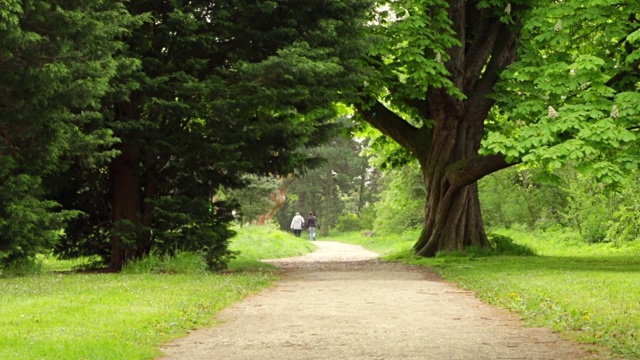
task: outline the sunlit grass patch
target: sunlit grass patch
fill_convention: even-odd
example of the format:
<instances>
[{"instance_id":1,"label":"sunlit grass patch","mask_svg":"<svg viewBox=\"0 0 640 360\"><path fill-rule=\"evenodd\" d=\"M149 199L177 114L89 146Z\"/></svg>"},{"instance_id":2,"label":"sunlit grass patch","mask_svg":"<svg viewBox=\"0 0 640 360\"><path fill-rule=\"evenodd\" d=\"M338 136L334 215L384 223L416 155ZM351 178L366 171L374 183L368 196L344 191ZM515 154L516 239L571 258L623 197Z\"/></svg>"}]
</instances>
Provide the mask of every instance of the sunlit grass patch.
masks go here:
<instances>
[{"instance_id":1,"label":"sunlit grass patch","mask_svg":"<svg viewBox=\"0 0 640 360\"><path fill-rule=\"evenodd\" d=\"M198 253L178 253L172 258L154 255L128 265L122 274L79 273L72 271L93 260L61 261L49 256L38 259L44 270L25 277L0 278L0 360L45 359L154 359L160 355L159 346L170 339L185 335L189 330L211 324L216 313L223 308L270 285L276 278L274 271L268 271L272 266L258 261L259 259L295 256L312 250L314 246L306 241L270 227L246 227L238 230L238 236L231 241L233 249L241 251L233 265L233 273L214 274L204 271L206 264Z\"/></svg>"},{"instance_id":2,"label":"sunlit grass patch","mask_svg":"<svg viewBox=\"0 0 640 360\"><path fill-rule=\"evenodd\" d=\"M207 274L199 275L171 275L143 274L139 275L97 274L52 275L4 280L0 292L0 353L0 359L151 359L158 355L157 345L163 341L185 333L191 329L211 323L212 316L222 308L270 284L273 279L273 275L254 273L250 274L224 275Z\"/></svg>"},{"instance_id":3,"label":"sunlit grass patch","mask_svg":"<svg viewBox=\"0 0 640 360\"><path fill-rule=\"evenodd\" d=\"M411 250L419 234L409 242L395 238L364 240L356 235L340 237L340 241L360 244L381 254L392 252L386 258L431 267L447 279L466 289L474 290L478 297L489 303L517 311L530 325L548 327L571 336L578 341L601 345L618 354L633 358L640 358L640 258L640 242L626 244L622 247L611 244L586 244L573 234L568 232L540 234L501 229L492 232L505 238L498 238L505 251L489 252L483 249L472 249L458 253L443 253L434 259L417 258ZM531 256L530 251L539 255ZM504 240L509 237L513 242Z\"/></svg>"},{"instance_id":4,"label":"sunlit grass patch","mask_svg":"<svg viewBox=\"0 0 640 360\"><path fill-rule=\"evenodd\" d=\"M291 233L285 232L277 229L275 225L267 225L263 226L245 226L241 228L235 228L239 235L231 241L230 250L239 252L237 259L232 260L229 267L232 269L241 268L250 268L256 265L260 267L264 267L265 263L259 263L258 260L298 256L311 252L315 250L315 245L303 237L296 237Z\"/></svg>"},{"instance_id":5,"label":"sunlit grass patch","mask_svg":"<svg viewBox=\"0 0 640 360\"><path fill-rule=\"evenodd\" d=\"M401 234L387 235L382 236L369 232L355 232L335 233L324 240L331 241L336 241L360 245L372 251L379 253L383 259L395 259L404 257L404 254L409 254L412 247L419 234L419 230L413 229Z\"/></svg>"},{"instance_id":6,"label":"sunlit grass patch","mask_svg":"<svg viewBox=\"0 0 640 360\"><path fill-rule=\"evenodd\" d=\"M447 262L436 260L421 260L426 265L431 265L446 278L457 283L462 287L476 291L478 296L487 302L505 307L518 312L531 325L551 327L555 330L570 333L580 341L605 345L612 350L627 356L640 357L640 346L638 330L640 325L640 260L634 256L600 257L503 257L481 258L470 261Z\"/></svg>"}]
</instances>

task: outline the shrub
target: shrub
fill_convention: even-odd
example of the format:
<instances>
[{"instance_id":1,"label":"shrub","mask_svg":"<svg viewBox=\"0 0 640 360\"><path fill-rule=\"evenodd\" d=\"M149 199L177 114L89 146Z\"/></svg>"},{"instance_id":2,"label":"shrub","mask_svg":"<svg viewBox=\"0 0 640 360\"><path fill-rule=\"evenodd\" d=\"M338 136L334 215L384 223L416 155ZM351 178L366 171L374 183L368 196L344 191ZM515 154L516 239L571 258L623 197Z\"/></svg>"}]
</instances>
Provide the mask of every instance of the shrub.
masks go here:
<instances>
[{"instance_id":1,"label":"shrub","mask_svg":"<svg viewBox=\"0 0 640 360\"><path fill-rule=\"evenodd\" d=\"M368 229L370 230L374 228L374 223L376 216L375 206L371 205L367 205L369 206L366 206L361 210L359 218L360 218L360 229Z\"/></svg>"},{"instance_id":2,"label":"shrub","mask_svg":"<svg viewBox=\"0 0 640 360\"><path fill-rule=\"evenodd\" d=\"M336 226L336 230L344 232L353 231L357 231L362 229L360 219L356 214L350 213L346 213L348 214L343 214L339 217Z\"/></svg>"},{"instance_id":3,"label":"shrub","mask_svg":"<svg viewBox=\"0 0 640 360\"><path fill-rule=\"evenodd\" d=\"M639 239L640 239L640 206L633 206L629 207L621 205L618 211L613 214L614 219L611 223L606 233L606 240L612 242L616 243L633 241Z\"/></svg>"},{"instance_id":4,"label":"shrub","mask_svg":"<svg viewBox=\"0 0 640 360\"><path fill-rule=\"evenodd\" d=\"M490 248L482 248L475 246L470 247L460 251L445 251L436 253L436 257L440 258L459 257L464 257L468 258L494 256L533 256L537 254L528 246L515 243L513 239L509 237L496 234L488 234L488 239L492 247Z\"/></svg>"},{"instance_id":5,"label":"shrub","mask_svg":"<svg viewBox=\"0 0 640 360\"><path fill-rule=\"evenodd\" d=\"M536 255L533 249L525 245L515 243L513 239L509 237L496 234L488 234L488 239L494 249L495 253L502 255L525 256L531 256Z\"/></svg>"}]
</instances>

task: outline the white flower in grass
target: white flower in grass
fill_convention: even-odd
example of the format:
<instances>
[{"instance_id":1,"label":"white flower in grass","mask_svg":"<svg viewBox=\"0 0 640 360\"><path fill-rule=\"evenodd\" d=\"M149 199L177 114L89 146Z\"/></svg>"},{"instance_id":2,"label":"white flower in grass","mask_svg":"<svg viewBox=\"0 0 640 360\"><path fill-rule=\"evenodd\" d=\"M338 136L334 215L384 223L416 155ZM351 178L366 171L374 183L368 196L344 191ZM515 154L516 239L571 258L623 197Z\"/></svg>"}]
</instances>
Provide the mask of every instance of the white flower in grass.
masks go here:
<instances>
[{"instance_id":1,"label":"white flower in grass","mask_svg":"<svg viewBox=\"0 0 640 360\"><path fill-rule=\"evenodd\" d=\"M554 27L554 31L559 32L557 31L561 31L563 27L562 26L562 22L560 18L555 25Z\"/></svg>"},{"instance_id":2,"label":"white flower in grass","mask_svg":"<svg viewBox=\"0 0 640 360\"><path fill-rule=\"evenodd\" d=\"M559 116L556 110L551 106L549 106L548 109L548 116L553 119L557 118Z\"/></svg>"},{"instance_id":3,"label":"white flower in grass","mask_svg":"<svg viewBox=\"0 0 640 360\"><path fill-rule=\"evenodd\" d=\"M436 53L436 59L435 57L436 62L441 63L442 63L442 57L440 53Z\"/></svg>"},{"instance_id":4,"label":"white flower in grass","mask_svg":"<svg viewBox=\"0 0 640 360\"><path fill-rule=\"evenodd\" d=\"M619 117L619 110L617 106L617 105L614 104L612 108L612 110L610 116L611 118L615 119Z\"/></svg>"},{"instance_id":5,"label":"white flower in grass","mask_svg":"<svg viewBox=\"0 0 640 360\"><path fill-rule=\"evenodd\" d=\"M511 12L511 5L512 4L508 3L504 11L506 14L510 14Z\"/></svg>"}]
</instances>

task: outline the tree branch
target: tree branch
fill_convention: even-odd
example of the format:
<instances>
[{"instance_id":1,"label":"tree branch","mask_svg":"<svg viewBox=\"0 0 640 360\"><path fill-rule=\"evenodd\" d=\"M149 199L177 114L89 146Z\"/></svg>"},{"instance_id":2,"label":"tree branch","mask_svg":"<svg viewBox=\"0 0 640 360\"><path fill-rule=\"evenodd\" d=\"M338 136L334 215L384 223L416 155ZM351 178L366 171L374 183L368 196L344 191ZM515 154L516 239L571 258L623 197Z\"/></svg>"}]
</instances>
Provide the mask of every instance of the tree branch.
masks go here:
<instances>
[{"instance_id":1,"label":"tree branch","mask_svg":"<svg viewBox=\"0 0 640 360\"><path fill-rule=\"evenodd\" d=\"M501 154L485 156L477 155L473 157L461 160L448 166L446 170L446 177L453 186L458 187L466 186L478 181L483 177L497 171L514 165L520 162L519 160L515 162L509 163L505 160L505 156Z\"/></svg>"},{"instance_id":2,"label":"tree branch","mask_svg":"<svg viewBox=\"0 0 640 360\"><path fill-rule=\"evenodd\" d=\"M484 20L478 24L473 34L468 34L474 36L474 40L465 56L465 71L462 91L467 95L471 92L481 75L482 71L488 60L492 52L498 33L500 21L498 18L484 14L488 10L484 9L480 10L476 9L477 11L473 13L473 17Z\"/></svg>"},{"instance_id":3,"label":"tree branch","mask_svg":"<svg viewBox=\"0 0 640 360\"><path fill-rule=\"evenodd\" d=\"M515 60L515 33L504 24L500 23L497 31L498 35L493 47L491 54L491 58L482 76L477 82L467 102L465 120L472 124L481 124L485 119L491 108L496 101L489 96L498 80L502 71Z\"/></svg>"},{"instance_id":4,"label":"tree branch","mask_svg":"<svg viewBox=\"0 0 640 360\"><path fill-rule=\"evenodd\" d=\"M359 105L355 107L364 120L408 150L417 157L431 144L431 136L432 130L424 126L421 128L417 128L411 125L395 113L379 102L377 100L374 105L366 109Z\"/></svg>"},{"instance_id":5,"label":"tree branch","mask_svg":"<svg viewBox=\"0 0 640 360\"><path fill-rule=\"evenodd\" d=\"M450 57L446 64L446 68L451 74L451 80L456 87L463 90L464 71L466 29L465 30L466 18L465 14L466 8L464 0L454 0L449 2L449 18L453 21L452 28L456 32L456 36L461 45L458 47L452 47L447 50L447 52Z\"/></svg>"},{"instance_id":6,"label":"tree branch","mask_svg":"<svg viewBox=\"0 0 640 360\"><path fill-rule=\"evenodd\" d=\"M419 114L422 119L426 119L429 117L428 112L428 103L426 100L422 99L407 99L403 101L404 105L413 109Z\"/></svg>"}]
</instances>

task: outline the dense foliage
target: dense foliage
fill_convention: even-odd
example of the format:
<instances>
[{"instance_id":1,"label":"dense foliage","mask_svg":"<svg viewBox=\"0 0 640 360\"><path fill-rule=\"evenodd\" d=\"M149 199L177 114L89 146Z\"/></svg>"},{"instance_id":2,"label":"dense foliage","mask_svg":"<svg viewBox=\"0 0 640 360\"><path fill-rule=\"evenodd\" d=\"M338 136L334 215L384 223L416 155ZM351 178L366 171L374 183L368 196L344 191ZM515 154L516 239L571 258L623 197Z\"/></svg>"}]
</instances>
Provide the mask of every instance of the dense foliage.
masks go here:
<instances>
[{"instance_id":1,"label":"dense foliage","mask_svg":"<svg viewBox=\"0 0 640 360\"><path fill-rule=\"evenodd\" d=\"M362 27L370 2L333 0L315 3L216 1L159 1L93 2L50 1L4 2L11 7L0 10L2 38L0 45L2 134L0 185L3 189L0 225L11 242L2 257L27 257L55 246L61 256L98 255L116 271L128 260L149 254L152 249L166 254L178 250L204 250L211 268L220 268L229 254L227 249L233 205L212 200L218 188L244 186L243 175L287 174L317 164L299 149L316 146L331 137L335 112L334 103L353 93L361 81L358 60L363 48ZM61 220L80 214L64 229ZM47 187L39 186L46 174Z\"/></svg>"},{"instance_id":2,"label":"dense foliage","mask_svg":"<svg viewBox=\"0 0 640 360\"><path fill-rule=\"evenodd\" d=\"M544 233L550 237L563 238L572 243L592 244L597 243L607 243L614 247L623 248L640 242L640 223L638 213L640 206L639 185L637 173L628 174L625 178L625 185L614 189L607 186L592 175L585 175L569 167L560 170L557 177L549 177L545 171L518 166L505 169L485 177L478 183L483 219L491 233L501 229L513 229L518 231ZM377 236L387 237L393 234L401 234L421 226L421 211L424 207L424 189L421 185L420 170L415 166L404 166L385 171L380 185L379 200L373 204L376 210L373 230Z\"/></svg>"},{"instance_id":3,"label":"dense foliage","mask_svg":"<svg viewBox=\"0 0 640 360\"><path fill-rule=\"evenodd\" d=\"M419 229L423 225L424 213L424 183L417 164L412 164L390 171L385 172L382 181L384 191L380 195L380 200L375 203L376 213L374 224L375 233L381 235L386 235L398 232L402 233L411 229Z\"/></svg>"},{"instance_id":4,"label":"dense foliage","mask_svg":"<svg viewBox=\"0 0 640 360\"><path fill-rule=\"evenodd\" d=\"M49 251L57 241L65 221L78 215L76 209L60 210L57 204L45 195L51 179L71 165L64 160L71 155L86 163L99 164L105 155L100 148L114 142L111 131L104 128L82 129L100 117L100 100L109 90L109 81L122 62L113 55L123 46L117 39L126 34L126 29L132 25L132 19L118 2L105 2L100 0L76 1L35 1L0 1L0 265L33 256L38 252Z\"/></svg>"}]
</instances>

